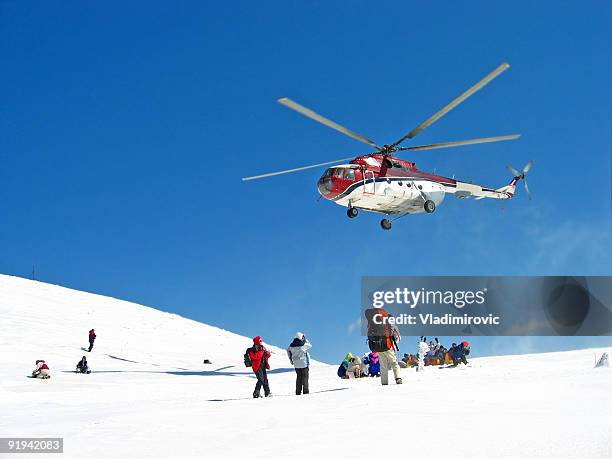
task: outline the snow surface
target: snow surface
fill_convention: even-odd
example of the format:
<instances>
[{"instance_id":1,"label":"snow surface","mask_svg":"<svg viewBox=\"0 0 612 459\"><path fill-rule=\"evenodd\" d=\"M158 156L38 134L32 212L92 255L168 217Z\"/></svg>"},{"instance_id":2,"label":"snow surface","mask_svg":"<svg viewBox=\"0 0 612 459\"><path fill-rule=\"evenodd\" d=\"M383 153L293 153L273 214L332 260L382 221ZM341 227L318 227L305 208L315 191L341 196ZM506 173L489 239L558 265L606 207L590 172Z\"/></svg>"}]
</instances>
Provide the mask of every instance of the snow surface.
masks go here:
<instances>
[{"instance_id":1,"label":"snow surface","mask_svg":"<svg viewBox=\"0 0 612 459\"><path fill-rule=\"evenodd\" d=\"M470 367L448 368L427 367L424 372L403 369L404 385L381 387L379 379L341 380L336 377L336 367L315 362L311 370L311 395L298 397L292 395L295 376L282 349L272 347L270 383L274 398L255 400L250 397L255 383L251 371L242 364L242 356L251 339L145 306L0 274L0 437L63 437L66 457L208 457L212 456L245 457L430 457L612 457L612 368L593 368L596 360L606 349L472 359ZM94 373L83 376L72 372L85 347L89 328L95 328L98 336L93 352L87 356ZM44 358L52 370L51 380L27 379L37 358ZM211 359L213 365L202 365L203 358Z\"/></svg>"}]
</instances>

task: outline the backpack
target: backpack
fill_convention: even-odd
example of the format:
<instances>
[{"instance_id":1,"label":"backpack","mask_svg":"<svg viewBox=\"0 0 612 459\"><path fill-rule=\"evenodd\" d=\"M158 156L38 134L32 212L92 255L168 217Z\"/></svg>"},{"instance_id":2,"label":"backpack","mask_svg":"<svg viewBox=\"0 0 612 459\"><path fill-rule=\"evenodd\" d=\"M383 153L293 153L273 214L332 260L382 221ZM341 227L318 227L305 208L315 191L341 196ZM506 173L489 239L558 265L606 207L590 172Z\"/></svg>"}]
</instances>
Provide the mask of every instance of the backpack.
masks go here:
<instances>
[{"instance_id":1,"label":"backpack","mask_svg":"<svg viewBox=\"0 0 612 459\"><path fill-rule=\"evenodd\" d=\"M384 352L390 349L389 342L390 344L389 330L390 332L388 323L375 323L373 319L374 315L380 314L384 317L388 317L388 313L382 308L373 308L365 311L365 316L367 320L368 324L367 337L368 335L368 345L371 351L376 352Z\"/></svg>"},{"instance_id":2,"label":"backpack","mask_svg":"<svg viewBox=\"0 0 612 459\"><path fill-rule=\"evenodd\" d=\"M250 356L250 352L252 348L247 348L244 355L244 363L246 367L251 367L252 365L251 359Z\"/></svg>"}]
</instances>

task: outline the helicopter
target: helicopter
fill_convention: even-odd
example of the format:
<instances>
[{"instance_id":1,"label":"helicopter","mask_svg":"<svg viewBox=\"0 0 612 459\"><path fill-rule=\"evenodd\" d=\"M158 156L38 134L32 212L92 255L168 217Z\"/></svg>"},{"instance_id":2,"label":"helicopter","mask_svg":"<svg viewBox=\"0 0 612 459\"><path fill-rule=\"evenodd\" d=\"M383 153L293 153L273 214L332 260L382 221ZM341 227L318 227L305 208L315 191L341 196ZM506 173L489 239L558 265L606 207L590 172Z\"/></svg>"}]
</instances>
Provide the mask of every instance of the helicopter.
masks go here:
<instances>
[{"instance_id":1,"label":"helicopter","mask_svg":"<svg viewBox=\"0 0 612 459\"><path fill-rule=\"evenodd\" d=\"M517 183L522 180L529 200L531 196L526 179L527 174L534 164L530 160L520 172L511 165L506 168L514 175L509 184L496 189L450 178L419 170L415 163L395 157L395 153L403 151L421 151L519 139L520 134L486 137L414 146L400 146L405 140L412 139L493 80L510 67L509 63L503 63L490 73L394 143L380 146L373 141L335 122L288 98L277 99L279 103L309 118L374 148L374 152L358 156L242 178L244 182L336 164L326 169L318 181L317 187L321 197L347 208L347 216L354 219L361 210L396 216L392 219L385 217L379 222L383 230L391 230L392 221L410 214L423 213L433 213L443 201L447 193L461 199L473 198L477 200L488 198L502 200L510 199L514 196Z\"/></svg>"}]
</instances>

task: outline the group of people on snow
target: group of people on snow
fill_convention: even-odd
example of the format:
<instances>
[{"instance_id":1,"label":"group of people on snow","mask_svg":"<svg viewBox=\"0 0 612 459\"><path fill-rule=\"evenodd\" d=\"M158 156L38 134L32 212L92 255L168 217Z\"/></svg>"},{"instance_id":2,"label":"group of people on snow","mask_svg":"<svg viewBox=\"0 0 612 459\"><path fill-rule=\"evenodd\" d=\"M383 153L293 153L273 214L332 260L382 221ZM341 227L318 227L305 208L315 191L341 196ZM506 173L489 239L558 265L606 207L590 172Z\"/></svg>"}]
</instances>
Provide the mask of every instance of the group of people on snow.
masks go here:
<instances>
[{"instance_id":1,"label":"group of people on snow","mask_svg":"<svg viewBox=\"0 0 612 459\"><path fill-rule=\"evenodd\" d=\"M40 359L35 361L35 369L32 373L32 378L45 379L50 379L50 369L48 365L44 360ZM90 374L91 372L89 365L87 361L86 356L82 356L82 357L76 365L76 372L83 374ZM96 337L95 330L91 329L89 332L88 341L89 339L89 347L88 352L92 351Z\"/></svg>"},{"instance_id":2,"label":"group of people on snow","mask_svg":"<svg viewBox=\"0 0 612 459\"><path fill-rule=\"evenodd\" d=\"M450 348L447 348L440 343L437 337L427 343L427 337L422 336L419 343L419 348L417 354L404 354L403 362L409 367L414 367L419 365L419 353L423 354L424 366L452 364L450 365L457 366L461 363L468 365L467 357L470 353L470 342L464 341L458 344L453 342Z\"/></svg>"},{"instance_id":3,"label":"group of people on snow","mask_svg":"<svg viewBox=\"0 0 612 459\"><path fill-rule=\"evenodd\" d=\"M380 377L381 373L380 366L380 357L378 352L372 352L364 354L361 358L358 356L354 356L349 352L338 368L337 373L338 376L343 379L351 379L365 377Z\"/></svg>"}]
</instances>

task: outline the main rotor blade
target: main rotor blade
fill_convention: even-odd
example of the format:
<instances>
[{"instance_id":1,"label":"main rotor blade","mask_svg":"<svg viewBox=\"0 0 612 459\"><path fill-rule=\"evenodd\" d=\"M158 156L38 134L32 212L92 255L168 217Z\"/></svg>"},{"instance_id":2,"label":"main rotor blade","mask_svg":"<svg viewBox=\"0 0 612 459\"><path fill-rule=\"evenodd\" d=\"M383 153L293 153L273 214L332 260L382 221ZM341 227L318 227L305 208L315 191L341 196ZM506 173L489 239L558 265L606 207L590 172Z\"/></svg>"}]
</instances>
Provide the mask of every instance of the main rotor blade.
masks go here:
<instances>
[{"instance_id":1,"label":"main rotor blade","mask_svg":"<svg viewBox=\"0 0 612 459\"><path fill-rule=\"evenodd\" d=\"M533 165L533 161L531 159L525 166L523 170L524 175L525 174L531 169Z\"/></svg>"},{"instance_id":2,"label":"main rotor blade","mask_svg":"<svg viewBox=\"0 0 612 459\"><path fill-rule=\"evenodd\" d=\"M380 150L380 147L374 142L332 121L297 103L288 98L280 98L278 102L312 119L325 125L346 135L369 145Z\"/></svg>"},{"instance_id":3,"label":"main rotor blade","mask_svg":"<svg viewBox=\"0 0 612 459\"><path fill-rule=\"evenodd\" d=\"M513 140L517 139L522 135L518 134L514 134L516 135L511 135L492 137L479 138L467 140L459 141L455 141L440 143L408 147L401 147L397 149L401 151L412 150L412 151L427 150L460 146L487 143L500 141Z\"/></svg>"},{"instance_id":4,"label":"main rotor blade","mask_svg":"<svg viewBox=\"0 0 612 459\"><path fill-rule=\"evenodd\" d=\"M309 169L323 166L341 162L343 161L347 161L355 157L350 157L348 158L338 159L338 160L321 163L313 165L306 166L285 170L275 172L267 173L259 175L242 178L242 181L247 181L269 177L279 175L296 172Z\"/></svg>"},{"instance_id":5,"label":"main rotor blade","mask_svg":"<svg viewBox=\"0 0 612 459\"><path fill-rule=\"evenodd\" d=\"M394 147L407 139L414 137L429 126L445 115L454 108L494 79L511 66L507 63L503 63L474 85L426 120L406 135L393 144Z\"/></svg>"}]
</instances>

